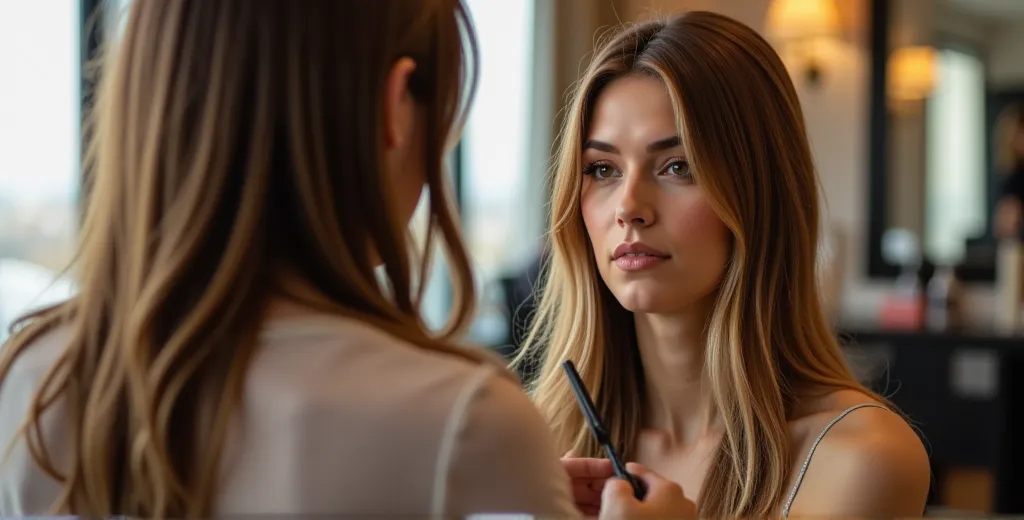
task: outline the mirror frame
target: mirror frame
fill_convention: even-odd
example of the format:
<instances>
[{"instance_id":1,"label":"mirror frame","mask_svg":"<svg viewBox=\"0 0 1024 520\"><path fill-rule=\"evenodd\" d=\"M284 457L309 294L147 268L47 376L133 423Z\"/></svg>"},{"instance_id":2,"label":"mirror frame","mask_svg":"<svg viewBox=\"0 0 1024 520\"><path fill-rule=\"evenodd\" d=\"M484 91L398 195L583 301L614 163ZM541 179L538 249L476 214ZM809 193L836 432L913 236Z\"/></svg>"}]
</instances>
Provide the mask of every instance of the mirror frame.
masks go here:
<instances>
[{"instance_id":1,"label":"mirror frame","mask_svg":"<svg viewBox=\"0 0 1024 520\"><path fill-rule=\"evenodd\" d=\"M869 0L869 77L868 169L867 226L867 274L869 279L893 280L900 274L900 267L886 261L882 254L882 238L887 226L889 131L891 115L886 102L887 63L889 52L889 26L892 19L892 0ZM992 284L996 279L994 254L992 265L966 265L958 268L958 275L963 282ZM985 167L987 188L987 212L991 213L998 196L998 183L994 181L994 166L991 150L987 150ZM991 146L996 106L1000 104L994 98L1002 96L986 86L985 110L986 114L986 148ZM990 217L986 222L984 240L993 240L992 222Z\"/></svg>"}]
</instances>

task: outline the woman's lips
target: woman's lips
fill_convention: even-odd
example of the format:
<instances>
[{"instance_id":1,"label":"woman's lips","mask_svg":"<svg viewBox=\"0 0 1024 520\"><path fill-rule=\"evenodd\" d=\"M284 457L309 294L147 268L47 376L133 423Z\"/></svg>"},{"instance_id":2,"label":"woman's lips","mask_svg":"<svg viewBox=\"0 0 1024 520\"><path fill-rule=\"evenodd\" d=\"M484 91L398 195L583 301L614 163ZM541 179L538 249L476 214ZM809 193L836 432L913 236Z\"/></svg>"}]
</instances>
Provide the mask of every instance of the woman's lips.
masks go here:
<instances>
[{"instance_id":1,"label":"woman's lips","mask_svg":"<svg viewBox=\"0 0 1024 520\"><path fill-rule=\"evenodd\" d=\"M645 253L632 253L620 256L613 261L616 266L623 271L632 272L641 271L654 268L667 260L666 258Z\"/></svg>"}]
</instances>

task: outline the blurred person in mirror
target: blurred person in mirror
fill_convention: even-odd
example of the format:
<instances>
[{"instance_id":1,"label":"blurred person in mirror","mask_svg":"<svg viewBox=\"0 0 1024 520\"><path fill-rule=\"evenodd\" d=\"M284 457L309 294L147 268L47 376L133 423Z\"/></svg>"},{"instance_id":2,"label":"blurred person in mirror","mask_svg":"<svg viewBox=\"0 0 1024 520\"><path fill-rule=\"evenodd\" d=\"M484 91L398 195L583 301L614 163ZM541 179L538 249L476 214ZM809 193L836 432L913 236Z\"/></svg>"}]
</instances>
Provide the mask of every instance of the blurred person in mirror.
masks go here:
<instances>
[{"instance_id":1,"label":"blurred person in mirror","mask_svg":"<svg viewBox=\"0 0 1024 520\"><path fill-rule=\"evenodd\" d=\"M534 326L520 359L540 358L541 372L530 391L548 420L574 480L575 498L583 510L597 511L602 505L601 484L612 468L590 473L573 471L579 460L599 460L603 453L589 433L559 366L565 360L575 361L623 455L678 482L700 517L777 517L781 516L882 517L922 516L930 484L929 459L917 434L893 406L855 380L822 310L815 268L820 228L819 187L797 94L780 57L753 29L713 12L691 12L678 17L629 26L602 43L578 85L566 119L555 172L551 216L552 253Z\"/></svg>"},{"instance_id":2,"label":"blurred person in mirror","mask_svg":"<svg viewBox=\"0 0 1024 520\"><path fill-rule=\"evenodd\" d=\"M994 212L994 229L997 239L1018 239L1022 237L1024 217L1024 109L1024 104L1018 104L1009 109L1003 116L1003 125L1006 129L1001 133L1006 136L1001 160L1006 177L1002 185L999 199Z\"/></svg>"},{"instance_id":3,"label":"blurred person in mirror","mask_svg":"<svg viewBox=\"0 0 1024 520\"><path fill-rule=\"evenodd\" d=\"M577 515L568 478L543 419L504 365L480 349L459 347L458 336L472 314L474 298L467 255L458 232L442 165L461 127L476 71L473 33L465 5L458 0L178 0L135 0L120 39L109 43L92 118L86 170L87 211L76 265L78 291L72 298L22 318L0 354L0 515L199 517L247 514L458 517L480 512L522 512L564 517ZM406 240L411 215L425 190L431 233L446 245L456 300L448 328L438 333L428 330L417 308L425 263ZM666 518L686 511L680 487L644 470L651 496L641 507ZM609 491L607 508L621 512L619 496Z\"/></svg>"}]
</instances>

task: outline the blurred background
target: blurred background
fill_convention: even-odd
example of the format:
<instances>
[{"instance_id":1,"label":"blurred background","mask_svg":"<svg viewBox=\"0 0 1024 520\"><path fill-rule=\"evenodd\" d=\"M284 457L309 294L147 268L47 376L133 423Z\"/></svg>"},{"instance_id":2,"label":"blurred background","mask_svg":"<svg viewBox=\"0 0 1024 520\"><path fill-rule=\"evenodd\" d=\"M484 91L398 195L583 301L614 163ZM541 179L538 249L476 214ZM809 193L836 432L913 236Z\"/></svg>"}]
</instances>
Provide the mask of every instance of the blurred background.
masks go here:
<instances>
[{"instance_id":1,"label":"blurred background","mask_svg":"<svg viewBox=\"0 0 1024 520\"><path fill-rule=\"evenodd\" d=\"M451 161L465 230L483 301L470 337L473 342L511 354L529 310L528 297L544 242L547 170L565 96L587 61L597 35L617 25L689 10L712 10L731 16L763 33L784 58L799 93L822 186L825 211L820 262L822 297L859 375L903 409L921 430L931 451L935 480L931 502L937 508L984 513L1023 513L1024 449L1011 442L1024 434L1024 379L1011 377L1022 367L1022 301L1024 297L1024 256L1020 247L1024 169L1024 0L468 0L481 42L481 83L466 131ZM24 311L72 294L72 277L60 274L70 258L79 220L81 117L90 97L91 82L82 70L104 36L116 37L128 0L0 0L0 285L0 342L10 321ZM426 312L433 324L443 321L450 298L442 264L430 278Z\"/></svg>"}]
</instances>

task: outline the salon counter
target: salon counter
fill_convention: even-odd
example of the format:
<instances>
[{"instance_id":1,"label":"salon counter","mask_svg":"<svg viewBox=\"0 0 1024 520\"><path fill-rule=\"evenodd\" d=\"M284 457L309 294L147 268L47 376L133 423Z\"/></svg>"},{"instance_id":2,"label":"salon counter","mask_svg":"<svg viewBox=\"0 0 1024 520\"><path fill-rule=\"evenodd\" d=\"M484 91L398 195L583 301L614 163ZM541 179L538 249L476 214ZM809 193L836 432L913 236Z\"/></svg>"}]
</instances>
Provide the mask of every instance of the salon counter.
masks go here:
<instances>
[{"instance_id":1,"label":"salon counter","mask_svg":"<svg viewBox=\"0 0 1024 520\"><path fill-rule=\"evenodd\" d=\"M889 399L906 414L924 437L935 477L930 503L955 507L965 504L950 504L952 494L965 497L978 512L998 514L1024 514L1024 358L1024 338L977 331L962 331L945 333L890 331L867 327L849 326L839 328L839 335L853 367L862 381ZM977 486L965 493L963 474L985 475L990 484Z\"/></svg>"}]
</instances>

